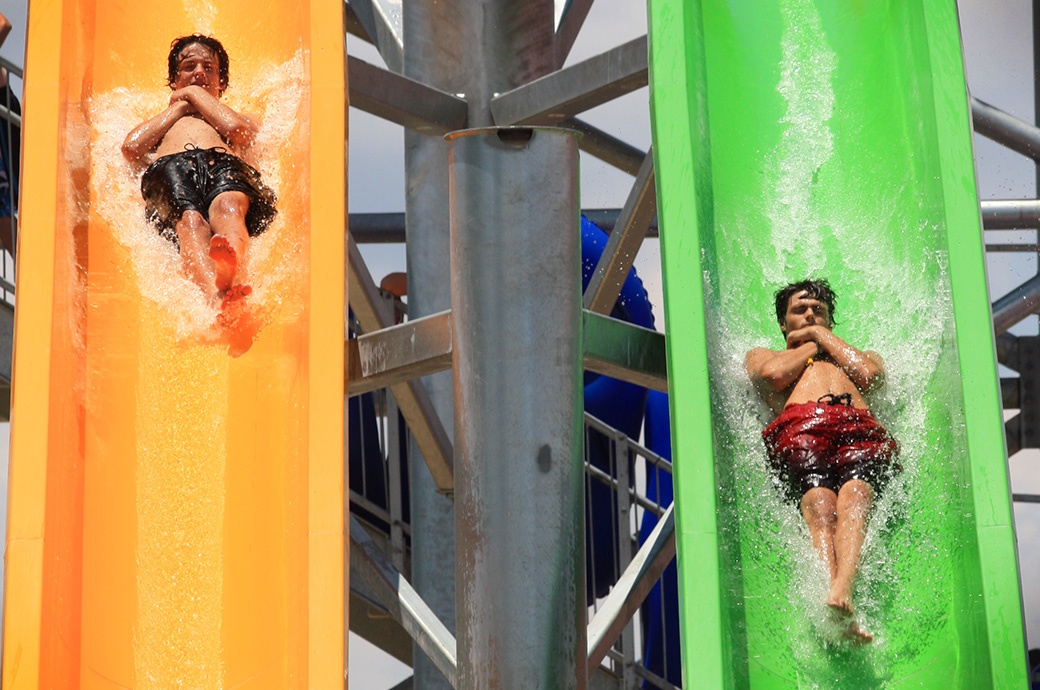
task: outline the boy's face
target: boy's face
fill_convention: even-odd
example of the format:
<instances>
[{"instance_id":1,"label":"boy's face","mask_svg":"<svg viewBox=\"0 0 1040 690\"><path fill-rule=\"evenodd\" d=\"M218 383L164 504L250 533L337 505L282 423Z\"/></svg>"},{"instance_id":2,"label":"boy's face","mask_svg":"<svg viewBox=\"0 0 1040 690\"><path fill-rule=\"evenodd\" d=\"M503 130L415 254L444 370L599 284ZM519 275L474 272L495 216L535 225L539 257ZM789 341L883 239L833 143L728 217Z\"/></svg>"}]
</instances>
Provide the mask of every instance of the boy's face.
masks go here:
<instances>
[{"instance_id":1,"label":"boy's face","mask_svg":"<svg viewBox=\"0 0 1040 690\"><path fill-rule=\"evenodd\" d=\"M789 300L784 325L781 329L784 334L788 334L796 330L813 325L820 325L829 330L832 325L829 310L826 304L813 297L809 297L806 292L802 291L792 296Z\"/></svg>"},{"instance_id":2,"label":"boy's face","mask_svg":"<svg viewBox=\"0 0 1040 690\"><path fill-rule=\"evenodd\" d=\"M174 91L192 85L201 87L216 98L220 97L222 89L219 74L219 57L212 51L202 44L194 43L185 47L177 57L177 71L173 86Z\"/></svg>"}]
</instances>

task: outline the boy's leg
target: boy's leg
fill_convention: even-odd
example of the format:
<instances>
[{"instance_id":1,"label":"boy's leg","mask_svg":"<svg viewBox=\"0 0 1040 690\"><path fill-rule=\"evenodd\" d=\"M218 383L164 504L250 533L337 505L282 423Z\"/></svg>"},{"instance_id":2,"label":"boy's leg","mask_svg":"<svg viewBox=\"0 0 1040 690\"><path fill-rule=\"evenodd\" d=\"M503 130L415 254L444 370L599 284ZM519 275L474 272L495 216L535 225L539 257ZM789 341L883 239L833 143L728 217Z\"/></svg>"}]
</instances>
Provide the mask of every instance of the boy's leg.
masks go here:
<instances>
[{"instance_id":1,"label":"boy's leg","mask_svg":"<svg viewBox=\"0 0 1040 690\"><path fill-rule=\"evenodd\" d=\"M840 488L837 499L837 522L834 540L834 547L836 559L836 575L832 582L829 604L834 607L853 612L852 591L864 540L868 515L873 501L874 492L869 483L859 479L851 479Z\"/></svg>"},{"instance_id":2,"label":"boy's leg","mask_svg":"<svg viewBox=\"0 0 1040 690\"><path fill-rule=\"evenodd\" d=\"M233 285L241 262L244 261L249 245L249 236L245 221L249 205L248 195L238 191L227 191L215 197L209 208L210 224L213 234L209 247L209 256L214 263L216 284L218 291L225 292Z\"/></svg>"},{"instance_id":3,"label":"boy's leg","mask_svg":"<svg viewBox=\"0 0 1040 690\"><path fill-rule=\"evenodd\" d=\"M801 511L811 534L814 546L827 567L832 585L837 571L834 540L837 521L837 495L831 489L823 487L815 487L806 492L803 496L801 503Z\"/></svg>"},{"instance_id":4,"label":"boy's leg","mask_svg":"<svg viewBox=\"0 0 1040 690\"><path fill-rule=\"evenodd\" d=\"M183 213L175 228L179 240L180 252L185 272L189 278L199 286L209 300L213 300L219 295L215 282L214 266L208 255L211 235L210 226L198 211L188 210Z\"/></svg>"}]
</instances>

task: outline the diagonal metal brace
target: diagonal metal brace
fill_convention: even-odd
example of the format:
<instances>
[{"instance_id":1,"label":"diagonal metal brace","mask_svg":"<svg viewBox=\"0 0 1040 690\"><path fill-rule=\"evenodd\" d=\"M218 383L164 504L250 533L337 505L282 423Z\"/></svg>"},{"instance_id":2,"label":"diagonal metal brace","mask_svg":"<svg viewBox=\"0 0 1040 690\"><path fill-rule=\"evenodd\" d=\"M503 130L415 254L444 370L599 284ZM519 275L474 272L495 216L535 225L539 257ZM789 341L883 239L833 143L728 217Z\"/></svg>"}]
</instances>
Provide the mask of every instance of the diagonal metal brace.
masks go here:
<instances>
[{"instance_id":1,"label":"diagonal metal brace","mask_svg":"<svg viewBox=\"0 0 1040 690\"><path fill-rule=\"evenodd\" d=\"M453 492L453 446L421 380L414 379L407 382L393 385L390 389L439 490L445 493ZM350 305L363 330L367 333L374 333L391 325L392 321L374 283L354 238L348 235L348 273Z\"/></svg>"},{"instance_id":2,"label":"diagonal metal brace","mask_svg":"<svg viewBox=\"0 0 1040 690\"><path fill-rule=\"evenodd\" d=\"M628 197L584 294L584 308L602 314L609 314L617 300L621 290L657 210L653 154L652 150L647 153Z\"/></svg>"},{"instance_id":3,"label":"diagonal metal brace","mask_svg":"<svg viewBox=\"0 0 1040 690\"><path fill-rule=\"evenodd\" d=\"M464 100L399 74L379 68L353 56L348 56L349 96L351 106L400 125L430 135L440 135L466 127L468 116L468 105Z\"/></svg>"},{"instance_id":4,"label":"diagonal metal brace","mask_svg":"<svg viewBox=\"0 0 1040 690\"><path fill-rule=\"evenodd\" d=\"M539 124L557 124L576 114L598 106L648 85L648 50L647 37L643 36L590 59L547 75L492 99L491 109L496 125Z\"/></svg>"},{"instance_id":5,"label":"diagonal metal brace","mask_svg":"<svg viewBox=\"0 0 1040 690\"><path fill-rule=\"evenodd\" d=\"M593 0L567 0L557 29L555 38L556 68L558 69L562 67L574 44L578 34L591 8Z\"/></svg>"},{"instance_id":6,"label":"diagonal metal brace","mask_svg":"<svg viewBox=\"0 0 1040 690\"><path fill-rule=\"evenodd\" d=\"M970 102L974 128L976 132L1012 150L1035 160L1040 160L1040 128L1025 122L991 105L973 97Z\"/></svg>"},{"instance_id":7,"label":"diagonal metal brace","mask_svg":"<svg viewBox=\"0 0 1040 690\"><path fill-rule=\"evenodd\" d=\"M456 640L452 634L409 583L394 567L356 519L351 515L349 524L350 540L350 568L373 592L381 604L400 624L449 682L452 687L456 687L457 667Z\"/></svg>"},{"instance_id":8,"label":"diagonal metal brace","mask_svg":"<svg viewBox=\"0 0 1040 690\"><path fill-rule=\"evenodd\" d=\"M619 579L588 626L587 633L588 667L591 673L600 663L674 557L676 552L674 513L674 502L661 518L649 537Z\"/></svg>"},{"instance_id":9,"label":"diagonal metal brace","mask_svg":"<svg viewBox=\"0 0 1040 690\"><path fill-rule=\"evenodd\" d=\"M363 28L368 37L377 49L389 68L395 72L403 72L403 51L402 4L401 0L350 0L347 7Z\"/></svg>"},{"instance_id":10,"label":"diagonal metal brace","mask_svg":"<svg viewBox=\"0 0 1040 690\"><path fill-rule=\"evenodd\" d=\"M641 164L645 158L645 152L577 118L570 118L559 125L579 132L583 135L578 141L580 150L622 171L634 176L638 174Z\"/></svg>"}]
</instances>

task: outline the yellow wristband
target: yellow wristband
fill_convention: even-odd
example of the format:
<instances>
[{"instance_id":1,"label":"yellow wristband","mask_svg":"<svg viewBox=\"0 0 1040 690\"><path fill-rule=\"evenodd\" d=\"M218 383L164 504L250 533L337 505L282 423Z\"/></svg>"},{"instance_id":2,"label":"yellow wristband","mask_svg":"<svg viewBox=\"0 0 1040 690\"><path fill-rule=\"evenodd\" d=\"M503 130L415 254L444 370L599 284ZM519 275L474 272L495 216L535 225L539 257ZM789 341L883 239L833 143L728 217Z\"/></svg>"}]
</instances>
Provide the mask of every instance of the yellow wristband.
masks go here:
<instances>
[{"instance_id":1,"label":"yellow wristband","mask_svg":"<svg viewBox=\"0 0 1040 690\"><path fill-rule=\"evenodd\" d=\"M811 357L807 359L806 364L805 363L806 368L812 367L814 361L815 360Z\"/></svg>"}]
</instances>

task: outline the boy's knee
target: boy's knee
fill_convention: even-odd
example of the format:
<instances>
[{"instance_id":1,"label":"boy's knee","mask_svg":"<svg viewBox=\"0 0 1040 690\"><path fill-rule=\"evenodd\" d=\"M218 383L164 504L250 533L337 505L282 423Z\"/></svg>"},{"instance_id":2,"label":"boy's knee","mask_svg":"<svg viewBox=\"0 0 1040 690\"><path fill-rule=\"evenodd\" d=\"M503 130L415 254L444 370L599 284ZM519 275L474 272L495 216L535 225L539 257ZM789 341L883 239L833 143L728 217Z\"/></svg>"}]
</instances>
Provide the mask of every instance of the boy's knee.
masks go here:
<instances>
[{"instance_id":1,"label":"boy's knee","mask_svg":"<svg viewBox=\"0 0 1040 690\"><path fill-rule=\"evenodd\" d=\"M207 226L206 220L201 213L195 210L187 210L182 213L177 224L178 228L183 227L187 229L203 227Z\"/></svg>"},{"instance_id":2,"label":"boy's knee","mask_svg":"<svg viewBox=\"0 0 1040 690\"><path fill-rule=\"evenodd\" d=\"M833 491L822 487L817 487L805 492L801 504L803 513L807 521L814 521L823 524L827 524L836 520L836 499Z\"/></svg>"},{"instance_id":3,"label":"boy's knee","mask_svg":"<svg viewBox=\"0 0 1040 690\"><path fill-rule=\"evenodd\" d=\"M247 196L240 192L226 192L217 196L210 205L210 216L231 217L239 217L244 219L248 209L249 201Z\"/></svg>"}]
</instances>

